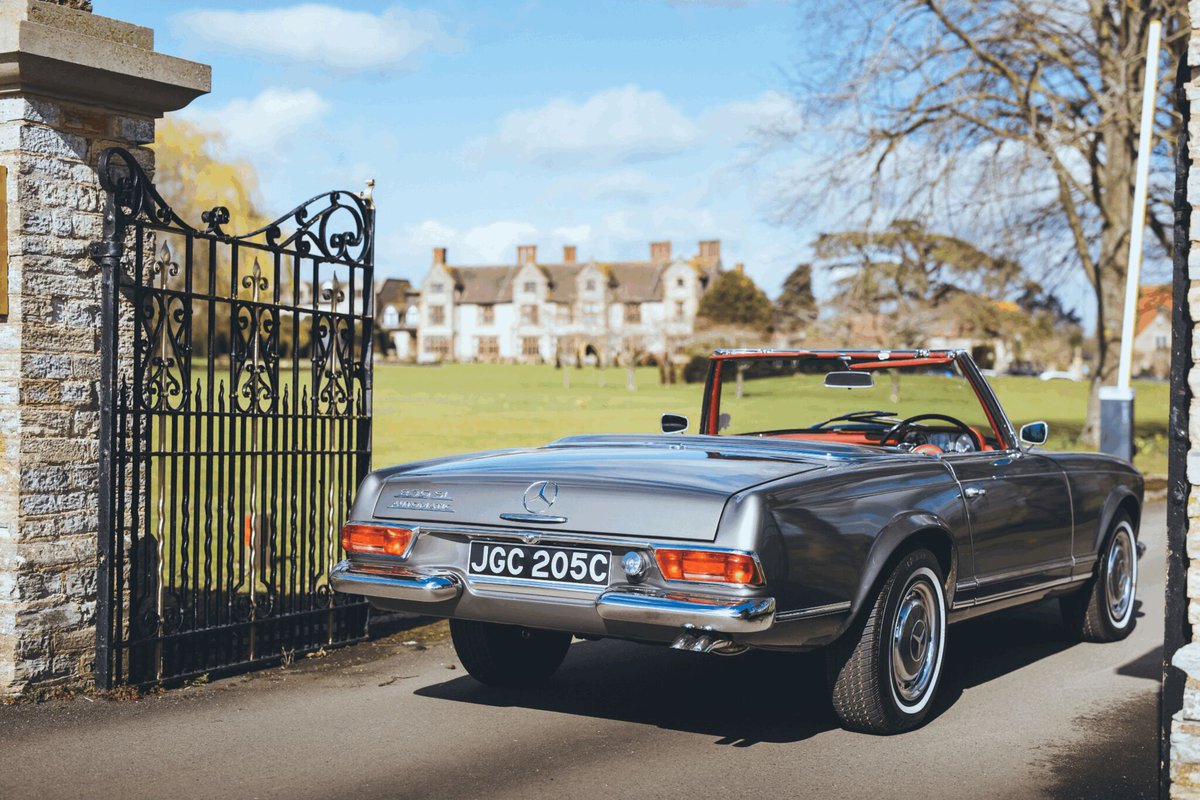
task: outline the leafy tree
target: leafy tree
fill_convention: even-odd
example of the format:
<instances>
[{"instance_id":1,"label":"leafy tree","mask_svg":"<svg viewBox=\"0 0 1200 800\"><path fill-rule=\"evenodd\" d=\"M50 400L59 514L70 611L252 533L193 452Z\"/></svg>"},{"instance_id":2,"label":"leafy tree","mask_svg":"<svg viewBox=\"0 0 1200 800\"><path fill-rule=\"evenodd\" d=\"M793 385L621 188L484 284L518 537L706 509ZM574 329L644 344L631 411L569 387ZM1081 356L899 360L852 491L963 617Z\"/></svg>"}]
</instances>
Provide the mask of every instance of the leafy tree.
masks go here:
<instances>
[{"instance_id":1,"label":"leafy tree","mask_svg":"<svg viewBox=\"0 0 1200 800\"><path fill-rule=\"evenodd\" d=\"M785 279L781 293L775 304L774 317L774 328L785 333L797 332L807 327L817 320L819 310L813 290L812 265L807 263L800 263Z\"/></svg>"},{"instance_id":2,"label":"leafy tree","mask_svg":"<svg viewBox=\"0 0 1200 800\"><path fill-rule=\"evenodd\" d=\"M933 325L953 329L957 336L1015 338L1031 326L1039 330L1056 325L1078 325L1078 319L1066 313L1056 299L1030 278L1017 260L988 253L957 237L931 232L920 221L896 220L883 231L857 230L821 235L814 244L818 267L830 272L836 291L832 304L850 324L842 327L851 329L855 338L873 338L879 346L921 346ZM855 317L870 324L852 324Z\"/></svg>"},{"instance_id":3,"label":"leafy tree","mask_svg":"<svg viewBox=\"0 0 1200 800\"><path fill-rule=\"evenodd\" d=\"M848 203L856 186L869 189L857 198L869 218L883 208L903 207L909 215L953 217L977 236L1020 242L1042 262L1083 275L1092 287L1098 351L1085 437L1095 441L1098 386L1112 377L1122 312L1148 24L1156 16L1164 21L1167 42L1162 54L1156 126L1160 141L1174 142L1180 122L1172 107L1172 65L1183 60L1190 25L1184 0L1090 0L1086 3L1037 0L855 0L840 15L814 14L809 30L815 58L801 67L799 97L807 122L842 134L841 157L823 159L817 190L806 180L804 194L784 199L797 216L811 214L834 193ZM1153 154L1148 230L1163 252L1170 252L1172 157L1163 146Z\"/></svg>"},{"instance_id":4,"label":"leafy tree","mask_svg":"<svg viewBox=\"0 0 1200 800\"><path fill-rule=\"evenodd\" d=\"M722 272L713 282L702 298L697 315L698 320L709 325L731 325L763 330L769 326L772 318L772 304L767 296L748 275L739 270Z\"/></svg>"}]
</instances>

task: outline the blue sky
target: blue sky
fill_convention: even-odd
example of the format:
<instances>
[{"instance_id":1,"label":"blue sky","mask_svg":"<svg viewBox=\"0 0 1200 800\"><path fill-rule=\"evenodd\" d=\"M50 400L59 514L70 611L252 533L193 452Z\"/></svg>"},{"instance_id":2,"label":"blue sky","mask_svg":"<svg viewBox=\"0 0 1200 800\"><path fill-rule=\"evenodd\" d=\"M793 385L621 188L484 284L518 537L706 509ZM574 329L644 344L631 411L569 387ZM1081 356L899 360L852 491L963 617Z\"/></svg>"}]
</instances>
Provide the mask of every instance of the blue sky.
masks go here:
<instances>
[{"instance_id":1,"label":"blue sky","mask_svg":"<svg viewBox=\"0 0 1200 800\"><path fill-rule=\"evenodd\" d=\"M282 213L312 194L334 187L359 188L367 177L375 178L379 218L378 272L419 279L428 267L432 246L448 246L452 263L512 262L517 243L538 244L543 260L558 260L562 244L577 244L581 259L646 258L650 240L671 239L677 254L693 255L698 239L721 238L726 265L740 262L773 295L794 263L802 259L816 230L771 224L770 160L759 159L761 126L795 113L786 100L786 70L796 55L800 14L791 3L743 0L599 0L592 2L360 2L322 5L279 2L190 4L97 0L95 12L155 28L157 50L213 65L213 92L180 114L225 133L224 153L256 165L266 210Z\"/></svg>"}]
</instances>

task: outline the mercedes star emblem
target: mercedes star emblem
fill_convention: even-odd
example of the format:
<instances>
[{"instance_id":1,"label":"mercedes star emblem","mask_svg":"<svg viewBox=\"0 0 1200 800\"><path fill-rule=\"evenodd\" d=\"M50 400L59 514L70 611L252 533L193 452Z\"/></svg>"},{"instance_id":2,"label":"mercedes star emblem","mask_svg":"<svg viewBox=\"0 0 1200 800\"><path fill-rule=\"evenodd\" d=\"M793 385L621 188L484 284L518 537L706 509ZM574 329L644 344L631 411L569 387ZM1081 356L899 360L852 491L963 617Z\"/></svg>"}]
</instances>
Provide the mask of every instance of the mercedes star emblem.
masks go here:
<instances>
[{"instance_id":1,"label":"mercedes star emblem","mask_svg":"<svg viewBox=\"0 0 1200 800\"><path fill-rule=\"evenodd\" d=\"M558 491L557 483L550 481L539 481L529 486L524 493L523 502L525 509L531 514L544 514L551 508L557 499Z\"/></svg>"}]
</instances>

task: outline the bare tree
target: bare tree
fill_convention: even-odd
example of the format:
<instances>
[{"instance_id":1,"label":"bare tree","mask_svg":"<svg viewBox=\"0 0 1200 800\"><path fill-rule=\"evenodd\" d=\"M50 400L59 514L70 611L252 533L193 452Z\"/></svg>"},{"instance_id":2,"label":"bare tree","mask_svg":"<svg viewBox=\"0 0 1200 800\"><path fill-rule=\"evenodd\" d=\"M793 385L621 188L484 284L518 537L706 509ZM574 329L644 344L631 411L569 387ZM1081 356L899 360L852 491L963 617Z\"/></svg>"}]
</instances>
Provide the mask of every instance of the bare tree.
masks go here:
<instances>
[{"instance_id":1,"label":"bare tree","mask_svg":"<svg viewBox=\"0 0 1200 800\"><path fill-rule=\"evenodd\" d=\"M810 120L843 134L841 157L823 162L824 189L852 195L858 186L869 190L856 198L870 225L881 215L956 221L959 230L1019 253L1025 263L1044 260L1043 281L1054 267L1060 275L1081 271L1091 286L1097 330L1097 349L1085 437L1094 443L1098 416L1097 388L1112 376L1118 350L1148 24L1154 16L1163 19L1167 34L1156 124L1160 143L1152 169L1152 194L1147 225L1162 252L1170 250L1170 148L1180 122L1169 104L1172 64L1186 48L1187 18L1184 0L860 0L836 15L823 14L822 41L842 54L832 71L806 64L797 94ZM810 214L814 203L828 204L829 191L815 192L808 198L795 194L785 200L785 213Z\"/></svg>"}]
</instances>

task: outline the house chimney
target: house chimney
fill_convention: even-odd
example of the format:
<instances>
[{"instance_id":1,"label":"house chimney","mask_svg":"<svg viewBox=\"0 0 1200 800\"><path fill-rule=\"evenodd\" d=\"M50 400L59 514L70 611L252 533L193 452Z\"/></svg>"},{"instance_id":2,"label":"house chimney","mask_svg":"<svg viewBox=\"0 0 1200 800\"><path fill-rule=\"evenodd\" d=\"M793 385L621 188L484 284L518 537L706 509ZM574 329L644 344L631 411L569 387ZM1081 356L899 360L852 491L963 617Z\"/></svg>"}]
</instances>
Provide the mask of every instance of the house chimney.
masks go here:
<instances>
[{"instance_id":1,"label":"house chimney","mask_svg":"<svg viewBox=\"0 0 1200 800\"><path fill-rule=\"evenodd\" d=\"M519 265L532 264L536 263L536 245L521 245L517 247L517 261Z\"/></svg>"},{"instance_id":2,"label":"house chimney","mask_svg":"<svg viewBox=\"0 0 1200 800\"><path fill-rule=\"evenodd\" d=\"M444 247L433 248L433 265L446 265L446 259L447 249Z\"/></svg>"},{"instance_id":3,"label":"house chimney","mask_svg":"<svg viewBox=\"0 0 1200 800\"><path fill-rule=\"evenodd\" d=\"M652 262L665 262L671 260L671 241L650 242L650 258Z\"/></svg>"},{"instance_id":4,"label":"house chimney","mask_svg":"<svg viewBox=\"0 0 1200 800\"><path fill-rule=\"evenodd\" d=\"M740 262L736 263L734 268L737 273L744 273L744 264Z\"/></svg>"},{"instance_id":5,"label":"house chimney","mask_svg":"<svg viewBox=\"0 0 1200 800\"><path fill-rule=\"evenodd\" d=\"M563 261L567 264L576 264L576 246L572 245L564 245L563 250Z\"/></svg>"},{"instance_id":6,"label":"house chimney","mask_svg":"<svg viewBox=\"0 0 1200 800\"><path fill-rule=\"evenodd\" d=\"M720 240L703 240L699 242L699 258L703 260L719 261L721 256L720 249Z\"/></svg>"}]
</instances>

